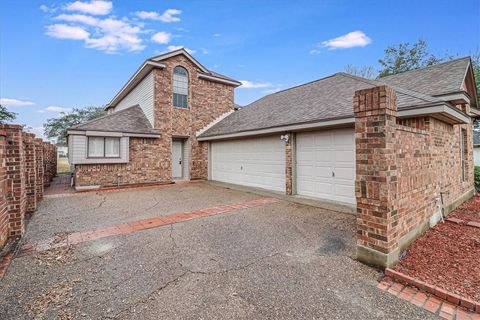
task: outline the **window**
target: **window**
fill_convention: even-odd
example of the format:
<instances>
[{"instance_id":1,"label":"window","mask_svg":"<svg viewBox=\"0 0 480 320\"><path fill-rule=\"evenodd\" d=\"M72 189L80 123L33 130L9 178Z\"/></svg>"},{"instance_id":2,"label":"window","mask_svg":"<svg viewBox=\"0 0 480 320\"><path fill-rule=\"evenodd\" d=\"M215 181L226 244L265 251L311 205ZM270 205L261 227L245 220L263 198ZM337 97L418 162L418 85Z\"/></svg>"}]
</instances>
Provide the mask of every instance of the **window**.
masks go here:
<instances>
[{"instance_id":1,"label":"window","mask_svg":"<svg viewBox=\"0 0 480 320\"><path fill-rule=\"evenodd\" d=\"M461 171L462 182L466 180L466 139L466 130L462 128L460 138L461 158L461 167L462 173Z\"/></svg>"},{"instance_id":2,"label":"window","mask_svg":"<svg viewBox=\"0 0 480 320\"><path fill-rule=\"evenodd\" d=\"M97 158L120 158L120 138L110 137L88 137L88 157Z\"/></svg>"},{"instance_id":3,"label":"window","mask_svg":"<svg viewBox=\"0 0 480 320\"><path fill-rule=\"evenodd\" d=\"M174 68L173 77L173 106L181 108L188 108L188 73L186 69L182 67L178 66Z\"/></svg>"}]
</instances>

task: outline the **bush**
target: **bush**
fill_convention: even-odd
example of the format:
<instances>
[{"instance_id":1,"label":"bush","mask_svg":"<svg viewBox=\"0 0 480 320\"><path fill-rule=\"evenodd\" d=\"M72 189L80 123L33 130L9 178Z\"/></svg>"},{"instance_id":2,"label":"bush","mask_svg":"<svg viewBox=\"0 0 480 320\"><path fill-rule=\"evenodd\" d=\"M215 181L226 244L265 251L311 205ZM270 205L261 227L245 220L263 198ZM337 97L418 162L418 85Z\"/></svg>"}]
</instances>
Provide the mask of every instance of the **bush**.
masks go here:
<instances>
[{"instance_id":1,"label":"bush","mask_svg":"<svg viewBox=\"0 0 480 320\"><path fill-rule=\"evenodd\" d=\"M480 192L480 166L476 166L474 170L474 173L475 187L478 192Z\"/></svg>"}]
</instances>

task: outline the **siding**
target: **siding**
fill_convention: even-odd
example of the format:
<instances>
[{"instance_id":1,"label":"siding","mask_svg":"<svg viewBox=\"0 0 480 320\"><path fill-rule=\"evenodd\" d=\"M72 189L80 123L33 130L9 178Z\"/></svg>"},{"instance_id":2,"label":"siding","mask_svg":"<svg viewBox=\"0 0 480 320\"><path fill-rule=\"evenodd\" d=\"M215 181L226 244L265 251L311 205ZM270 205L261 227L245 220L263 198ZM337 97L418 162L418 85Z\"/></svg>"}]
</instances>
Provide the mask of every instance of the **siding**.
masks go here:
<instances>
[{"instance_id":1,"label":"siding","mask_svg":"<svg viewBox=\"0 0 480 320\"><path fill-rule=\"evenodd\" d=\"M87 158L87 136L81 135L69 135L69 160L71 164L95 164L118 163L128 163L129 153L129 144L128 137L124 137L120 138L120 158L115 158L113 159L109 158L91 159Z\"/></svg>"},{"instance_id":2,"label":"siding","mask_svg":"<svg viewBox=\"0 0 480 320\"><path fill-rule=\"evenodd\" d=\"M141 108L153 127L154 123L154 73L150 72L133 90L118 103L114 110L115 111L119 111L126 108L131 107L138 104Z\"/></svg>"},{"instance_id":3,"label":"siding","mask_svg":"<svg viewBox=\"0 0 480 320\"><path fill-rule=\"evenodd\" d=\"M480 166L480 146L476 147L474 147L473 151L474 165L476 166Z\"/></svg>"}]
</instances>

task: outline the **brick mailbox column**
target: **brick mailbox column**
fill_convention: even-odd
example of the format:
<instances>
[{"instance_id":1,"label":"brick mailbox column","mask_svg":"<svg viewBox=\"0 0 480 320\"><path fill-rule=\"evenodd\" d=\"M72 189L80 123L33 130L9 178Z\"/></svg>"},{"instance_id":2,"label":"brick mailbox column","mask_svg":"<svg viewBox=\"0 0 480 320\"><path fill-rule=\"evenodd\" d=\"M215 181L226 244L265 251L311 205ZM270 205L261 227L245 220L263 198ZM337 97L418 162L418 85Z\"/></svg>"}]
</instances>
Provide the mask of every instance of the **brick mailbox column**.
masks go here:
<instances>
[{"instance_id":1,"label":"brick mailbox column","mask_svg":"<svg viewBox=\"0 0 480 320\"><path fill-rule=\"evenodd\" d=\"M387 86L380 86L355 92L354 101L355 125L356 157L356 175L355 190L357 206L357 259L365 263L384 267L392 265L398 258L398 249L396 239L396 226L398 222L397 201L397 173L395 149L396 141L395 137L397 108L395 91Z\"/></svg>"},{"instance_id":2,"label":"brick mailbox column","mask_svg":"<svg viewBox=\"0 0 480 320\"><path fill-rule=\"evenodd\" d=\"M24 221L26 208L25 185L25 163L23 139L22 126L18 125L6 125L2 128L7 132L6 159L6 175L7 179L6 184L6 196L8 209L9 223L9 237L21 237L25 230L25 225Z\"/></svg>"},{"instance_id":3,"label":"brick mailbox column","mask_svg":"<svg viewBox=\"0 0 480 320\"><path fill-rule=\"evenodd\" d=\"M37 190L36 185L37 173L36 154L35 139L35 135L31 133L23 133L24 154L25 168L25 178L26 200L26 212L31 213L35 211L37 207L37 196L36 192Z\"/></svg>"}]
</instances>

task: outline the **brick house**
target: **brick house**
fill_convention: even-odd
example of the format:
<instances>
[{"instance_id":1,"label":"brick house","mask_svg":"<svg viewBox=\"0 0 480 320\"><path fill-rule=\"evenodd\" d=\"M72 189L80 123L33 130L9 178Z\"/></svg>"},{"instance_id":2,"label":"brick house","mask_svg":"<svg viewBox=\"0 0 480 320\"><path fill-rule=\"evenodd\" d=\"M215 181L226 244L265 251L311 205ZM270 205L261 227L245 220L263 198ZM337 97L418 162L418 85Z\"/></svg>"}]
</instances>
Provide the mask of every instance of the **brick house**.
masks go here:
<instances>
[{"instance_id":1,"label":"brick house","mask_svg":"<svg viewBox=\"0 0 480 320\"><path fill-rule=\"evenodd\" d=\"M303 197L341 204L357 212L357 258L367 263L386 267L395 263L404 248L445 214L473 195L473 159L472 118L479 116L471 62L469 57L376 80L371 80L341 73L265 96L243 108L235 108L233 93L239 82L207 70L184 50L179 50L146 61L110 103L108 116L69 129L69 146L71 161L75 166L75 183L77 188L146 183L166 183L178 178L189 179L206 179L265 189L297 197Z\"/></svg>"}]
</instances>

